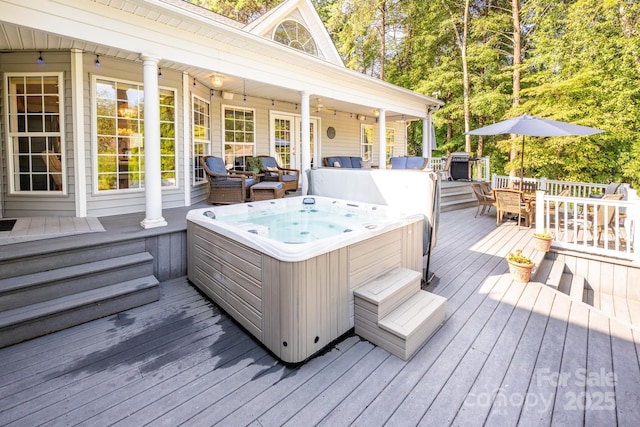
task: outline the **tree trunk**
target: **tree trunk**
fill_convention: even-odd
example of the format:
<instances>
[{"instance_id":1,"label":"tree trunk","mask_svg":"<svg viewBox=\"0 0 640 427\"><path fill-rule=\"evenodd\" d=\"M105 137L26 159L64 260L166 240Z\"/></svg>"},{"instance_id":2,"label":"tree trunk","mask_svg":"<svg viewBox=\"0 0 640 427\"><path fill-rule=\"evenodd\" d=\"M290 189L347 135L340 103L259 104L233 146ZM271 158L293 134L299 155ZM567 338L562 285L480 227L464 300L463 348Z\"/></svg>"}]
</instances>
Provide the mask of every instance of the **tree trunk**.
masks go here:
<instances>
[{"instance_id":1,"label":"tree trunk","mask_svg":"<svg viewBox=\"0 0 640 427\"><path fill-rule=\"evenodd\" d=\"M470 130L470 82L468 66L467 53L468 28L469 26L469 5L470 1L466 0L465 5L463 27L463 33L461 43L461 52L463 72L463 99L464 119L465 133L471 131ZM465 151L469 153L471 150L471 135L465 134Z\"/></svg>"},{"instance_id":2,"label":"tree trunk","mask_svg":"<svg viewBox=\"0 0 640 427\"><path fill-rule=\"evenodd\" d=\"M381 13L380 26L380 73L379 78L384 81L385 67L386 43L386 33L385 29L386 23L386 0L381 0L379 4L379 9Z\"/></svg>"},{"instance_id":3,"label":"tree trunk","mask_svg":"<svg viewBox=\"0 0 640 427\"><path fill-rule=\"evenodd\" d=\"M478 138L478 142L477 146L476 155L478 157L482 157L483 155L485 137L481 135ZM484 126L485 122L484 117L479 117L477 118L478 122L478 128L480 128Z\"/></svg>"},{"instance_id":4,"label":"tree trunk","mask_svg":"<svg viewBox=\"0 0 640 427\"><path fill-rule=\"evenodd\" d=\"M516 107L520 105L520 82L521 58L521 48L520 0L512 0L513 39L513 86L512 90L513 96L512 106ZM512 163L518 158L518 147L516 143L513 142L509 158ZM514 167L510 172L510 176L515 176L516 172ZM515 136L512 134L512 140L515 140Z\"/></svg>"}]
</instances>

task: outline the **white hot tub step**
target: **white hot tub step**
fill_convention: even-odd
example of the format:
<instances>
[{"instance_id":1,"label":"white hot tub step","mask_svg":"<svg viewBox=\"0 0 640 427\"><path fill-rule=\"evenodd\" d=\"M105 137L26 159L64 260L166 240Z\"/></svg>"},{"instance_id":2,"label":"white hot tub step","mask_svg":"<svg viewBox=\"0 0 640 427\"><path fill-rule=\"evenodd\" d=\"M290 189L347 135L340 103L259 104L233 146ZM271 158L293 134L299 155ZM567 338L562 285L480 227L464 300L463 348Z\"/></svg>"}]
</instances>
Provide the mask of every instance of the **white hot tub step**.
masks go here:
<instances>
[{"instance_id":1,"label":"white hot tub step","mask_svg":"<svg viewBox=\"0 0 640 427\"><path fill-rule=\"evenodd\" d=\"M384 317L415 294L421 290L421 272L399 267L391 270L377 277L368 283L354 290L355 296L360 299L359 303L368 310L374 313L380 319Z\"/></svg>"},{"instance_id":2,"label":"white hot tub step","mask_svg":"<svg viewBox=\"0 0 640 427\"><path fill-rule=\"evenodd\" d=\"M356 297L356 308L355 333L404 360L408 360L418 350L443 322L445 317L445 308L446 298L424 291L420 290L396 308L383 318L376 318L375 314L363 307Z\"/></svg>"}]
</instances>

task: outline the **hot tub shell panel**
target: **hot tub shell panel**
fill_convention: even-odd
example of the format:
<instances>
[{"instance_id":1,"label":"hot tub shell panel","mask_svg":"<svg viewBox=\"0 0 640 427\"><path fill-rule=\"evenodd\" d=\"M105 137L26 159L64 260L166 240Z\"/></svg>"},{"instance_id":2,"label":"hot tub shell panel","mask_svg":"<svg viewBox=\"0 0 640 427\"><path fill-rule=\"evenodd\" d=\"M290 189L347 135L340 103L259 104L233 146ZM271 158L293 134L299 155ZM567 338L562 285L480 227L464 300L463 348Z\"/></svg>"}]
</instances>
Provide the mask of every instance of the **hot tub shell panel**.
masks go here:
<instances>
[{"instance_id":1,"label":"hot tub shell panel","mask_svg":"<svg viewBox=\"0 0 640 427\"><path fill-rule=\"evenodd\" d=\"M417 221L341 248L300 261L281 261L232 240L198 224L188 222L188 279L234 318L283 361L294 363L303 361L354 327L354 303L353 290L395 266L422 270L422 221Z\"/></svg>"}]
</instances>

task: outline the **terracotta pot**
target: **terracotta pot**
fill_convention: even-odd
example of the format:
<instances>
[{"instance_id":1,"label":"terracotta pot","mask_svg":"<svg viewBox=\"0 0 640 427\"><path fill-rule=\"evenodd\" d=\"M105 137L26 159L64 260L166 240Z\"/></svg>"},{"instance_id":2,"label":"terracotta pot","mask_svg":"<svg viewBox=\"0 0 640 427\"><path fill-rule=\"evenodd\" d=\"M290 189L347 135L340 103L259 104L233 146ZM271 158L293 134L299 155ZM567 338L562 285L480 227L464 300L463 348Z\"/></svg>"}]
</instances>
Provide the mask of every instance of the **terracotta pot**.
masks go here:
<instances>
[{"instance_id":1,"label":"terracotta pot","mask_svg":"<svg viewBox=\"0 0 640 427\"><path fill-rule=\"evenodd\" d=\"M550 249L553 238L549 237L542 237L534 235L534 248L538 251L544 252L548 252Z\"/></svg>"},{"instance_id":2,"label":"terracotta pot","mask_svg":"<svg viewBox=\"0 0 640 427\"><path fill-rule=\"evenodd\" d=\"M535 264L523 264L514 262L508 260L509 269L512 277L514 280L526 283L530 280L532 269Z\"/></svg>"}]
</instances>

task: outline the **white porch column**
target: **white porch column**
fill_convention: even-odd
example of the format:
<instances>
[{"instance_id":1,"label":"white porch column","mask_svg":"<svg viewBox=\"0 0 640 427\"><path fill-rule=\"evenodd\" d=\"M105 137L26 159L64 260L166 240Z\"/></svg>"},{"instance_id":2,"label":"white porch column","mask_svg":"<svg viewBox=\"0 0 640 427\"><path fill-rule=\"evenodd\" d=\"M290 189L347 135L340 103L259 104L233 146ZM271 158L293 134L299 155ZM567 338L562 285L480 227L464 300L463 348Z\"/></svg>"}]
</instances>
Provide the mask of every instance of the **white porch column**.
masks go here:
<instances>
[{"instance_id":1,"label":"white porch column","mask_svg":"<svg viewBox=\"0 0 640 427\"><path fill-rule=\"evenodd\" d=\"M311 166L310 143L310 113L309 100L310 96L308 92L300 91L301 101L301 141L300 145L301 155L301 194L304 195L308 194L309 184L308 179Z\"/></svg>"},{"instance_id":2,"label":"white porch column","mask_svg":"<svg viewBox=\"0 0 640 427\"><path fill-rule=\"evenodd\" d=\"M188 72L183 71L182 80L183 105L182 124L183 148L183 177L185 185L184 198L185 206L191 206L192 203L191 198L192 185L191 172L193 171L193 167L192 163L194 158L194 153L192 153L191 138L191 134L192 124L190 123L191 101L191 96Z\"/></svg>"},{"instance_id":3,"label":"white porch column","mask_svg":"<svg viewBox=\"0 0 640 427\"><path fill-rule=\"evenodd\" d=\"M84 106L83 75L84 70L83 65L83 51L75 48L71 50L71 75L72 105L73 126L74 156L75 202L76 217L82 218L87 216L86 171L86 162L85 155L86 151L85 136ZM66 151L63 155L67 155Z\"/></svg>"},{"instance_id":4,"label":"white porch column","mask_svg":"<svg viewBox=\"0 0 640 427\"><path fill-rule=\"evenodd\" d=\"M144 172L146 215L141 225L144 229L166 226L167 222L162 216L162 206L160 158L160 114L157 58L144 55L140 57L143 61L144 95L144 155L145 165Z\"/></svg>"},{"instance_id":5,"label":"white porch column","mask_svg":"<svg viewBox=\"0 0 640 427\"><path fill-rule=\"evenodd\" d=\"M422 134L422 153L423 157L428 159L428 168L431 169L432 165L431 159L432 155L431 151L433 146L432 135L431 126L432 128L432 118L430 111L427 116L421 120L423 125Z\"/></svg>"},{"instance_id":6,"label":"white porch column","mask_svg":"<svg viewBox=\"0 0 640 427\"><path fill-rule=\"evenodd\" d=\"M386 110L380 108L378 117L379 133L379 161L378 163L379 169L386 169Z\"/></svg>"}]
</instances>

